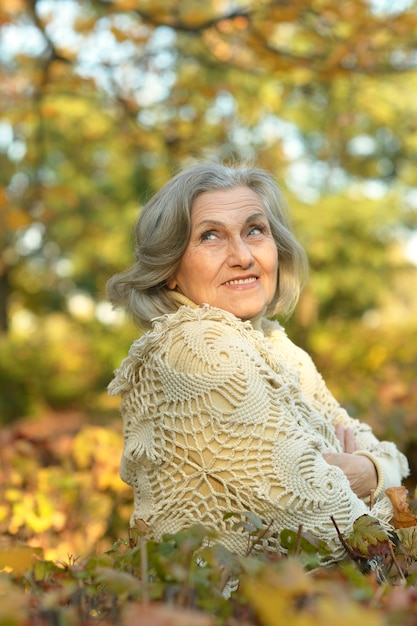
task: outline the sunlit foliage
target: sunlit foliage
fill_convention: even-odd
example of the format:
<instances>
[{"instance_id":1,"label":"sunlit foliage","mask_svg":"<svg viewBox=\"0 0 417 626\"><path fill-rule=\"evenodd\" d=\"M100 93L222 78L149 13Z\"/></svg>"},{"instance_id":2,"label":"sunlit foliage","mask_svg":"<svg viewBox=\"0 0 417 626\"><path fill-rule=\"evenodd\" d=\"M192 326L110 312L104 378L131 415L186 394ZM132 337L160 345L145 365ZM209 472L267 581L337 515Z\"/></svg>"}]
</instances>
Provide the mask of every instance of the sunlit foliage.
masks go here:
<instances>
[{"instance_id":1,"label":"sunlit foliage","mask_svg":"<svg viewBox=\"0 0 417 626\"><path fill-rule=\"evenodd\" d=\"M78 356L70 339L59 355L45 355L50 383L46 403L72 404L86 397L85 387L102 392L118 359L110 356L91 364L95 352L119 355L136 333L106 308L104 283L110 274L131 262L131 228L141 204L179 168L199 158L252 159L275 174L290 203L299 237L307 249L312 267L309 288L290 327L292 335L320 359L319 340L330 326L341 326L367 344L367 329L413 334L417 304L417 271L404 254L417 222L415 94L416 13L414 3L351 2L288 2L168 1L66 2L7 0L0 6L0 76L2 87L0 111L0 325L4 339L2 363L16 350L16 364L5 370L3 421L34 411L39 403L29 371L25 372L16 334L26 344L30 363L31 346L46 341L45 352L54 351L45 331L58 323L75 333ZM63 384L58 371L80 372L79 398L69 379ZM339 337L332 352L354 350L355 340L341 346ZM395 348L385 344L388 361L396 362ZM364 385L374 397L379 392L371 379ZM416 361L412 340L405 362ZM333 376L323 359L326 378ZM119 331L126 337L121 346ZM100 348L107 341L111 349Z\"/></svg>"}]
</instances>

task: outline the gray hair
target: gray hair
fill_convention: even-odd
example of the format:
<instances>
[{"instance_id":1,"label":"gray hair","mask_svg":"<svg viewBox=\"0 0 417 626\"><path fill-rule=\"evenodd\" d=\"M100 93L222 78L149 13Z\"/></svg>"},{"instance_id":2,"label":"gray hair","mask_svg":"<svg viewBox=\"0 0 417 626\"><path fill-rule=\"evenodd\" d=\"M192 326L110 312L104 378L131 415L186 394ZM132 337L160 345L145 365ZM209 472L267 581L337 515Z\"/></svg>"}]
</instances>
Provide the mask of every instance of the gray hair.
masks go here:
<instances>
[{"instance_id":1,"label":"gray hair","mask_svg":"<svg viewBox=\"0 0 417 626\"><path fill-rule=\"evenodd\" d=\"M135 262L132 267L111 277L107 284L108 296L113 305L125 307L132 316L135 323L144 328L149 327L153 318L177 310L177 304L170 298L167 281L176 270L187 247L191 234L191 210L194 200L203 192L246 186L258 194L265 210L278 251L279 266L276 293L266 313L269 317L275 314L290 315L296 305L308 271L308 264L305 252L294 236L290 229L286 202L271 175L259 168L241 164L230 166L214 163L200 163L179 173L166 183L144 206L137 221L135 233Z\"/></svg>"}]
</instances>

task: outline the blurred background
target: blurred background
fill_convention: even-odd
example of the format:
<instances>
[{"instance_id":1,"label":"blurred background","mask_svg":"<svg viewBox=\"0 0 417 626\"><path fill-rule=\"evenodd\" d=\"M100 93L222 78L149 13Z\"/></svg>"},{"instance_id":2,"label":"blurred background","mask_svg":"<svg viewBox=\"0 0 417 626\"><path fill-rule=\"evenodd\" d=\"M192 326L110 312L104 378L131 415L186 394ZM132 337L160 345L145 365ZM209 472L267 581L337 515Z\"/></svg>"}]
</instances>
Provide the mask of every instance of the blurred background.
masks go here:
<instances>
[{"instance_id":1,"label":"blurred background","mask_svg":"<svg viewBox=\"0 0 417 626\"><path fill-rule=\"evenodd\" d=\"M393 439L409 457L413 471L408 488L414 489L417 466L417 3L410 0L84 0L2 0L0 10L0 529L4 541L21 540L43 547L51 557L100 549L126 531L132 496L117 477L122 435L117 400L107 397L106 386L139 331L106 301L105 283L109 276L132 262L132 227L142 204L180 168L201 159L250 159L274 174L290 205L297 236L307 250L311 265L310 281L295 314L286 325L291 337L310 352L333 392L351 414L369 421L379 437Z\"/></svg>"}]
</instances>

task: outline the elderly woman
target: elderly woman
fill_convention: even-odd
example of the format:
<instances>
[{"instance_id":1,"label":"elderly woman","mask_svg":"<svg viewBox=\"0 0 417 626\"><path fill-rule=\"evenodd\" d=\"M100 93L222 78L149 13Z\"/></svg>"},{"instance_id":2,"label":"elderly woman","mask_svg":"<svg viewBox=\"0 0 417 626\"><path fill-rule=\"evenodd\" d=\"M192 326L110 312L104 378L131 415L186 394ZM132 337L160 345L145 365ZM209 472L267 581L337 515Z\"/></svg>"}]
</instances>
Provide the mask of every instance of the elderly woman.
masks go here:
<instances>
[{"instance_id":1,"label":"elderly woman","mask_svg":"<svg viewBox=\"0 0 417 626\"><path fill-rule=\"evenodd\" d=\"M392 443L378 441L369 427L350 417L331 394L309 356L289 340L280 324L267 318L277 315L288 316L296 304L307 270L306 255L290 230L284 201L272 177L262 170L241 165L232 167L209 163L196 165L172 178L142 209L136 228L136 261L132 268L109 279L108 294L114 305L124 305L139 325L149 330L134 343L109 387L111 395L121 394L124 429L124 447L121 465L121 478L134 488L133 524L140 523L155 540L198 522L217 530L224 545L241 554L247 546L247 537L227 513L253 511L271 528L262 548L280 552L279 534L284 529L297 530L300 526L328 544L337 560L344 552L331 519L332 515L342 533L349 533L356 518L370 512L369 499L373 496L372 514L387 523L392 513L384 488L400 485L408 470L407 460Z\"/></svg>"}]
</instances>

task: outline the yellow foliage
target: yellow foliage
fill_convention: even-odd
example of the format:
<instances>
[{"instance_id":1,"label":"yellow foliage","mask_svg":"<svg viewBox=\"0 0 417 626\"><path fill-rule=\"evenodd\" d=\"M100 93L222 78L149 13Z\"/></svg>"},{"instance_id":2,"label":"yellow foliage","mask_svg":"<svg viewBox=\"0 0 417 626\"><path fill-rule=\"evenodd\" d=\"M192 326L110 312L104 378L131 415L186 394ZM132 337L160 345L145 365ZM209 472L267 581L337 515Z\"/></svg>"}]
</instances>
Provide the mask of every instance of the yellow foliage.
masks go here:
<instances>
[{"instance_id":1,"label":"yellow foliage","mask_svg":"<svg viewBox=\"0 0 417 626\"><path fill-rule=\"evenodd\" d=\"M15 489L6 489L4 493L4 496L7 502L17 502L19 501L21 496L21 492L19 490Z\"/></svg>"},{"instance_id":2,"label":"yellow foliage","mask_svg":"<svg viewBox=\"0 0 417 626\"><path fill-rule=\"evenodd\" d=\"M328 580L321 582L312 579L302 568L297 561L289 559L280 570L274 569L264 571L260 577L247 579L243 583L243 592L254 608L262 626L318 626L332 626L336 623L340 626L350 626L356 623L365 623L369 626L382 626L384 622L377 612L354 604L348 596L341 596L340 591L331 585Z\"/></svg>"},{"instance_id":3,"label":"yellow foliage","mask_svg":"<svg viewBox=\"0 0 417 626\"><path fill-rule=\"evenodd\" d=\"M22 544L13 546L0 548L0 571L5 569L9 571L13 571L17 573L21 573L32 566L36 558L40 554L40 550ZM0 586L0 597L2 595Z\"/></svg>"},{"instance_id":4,"label":"yellow foliage","mask_svg":"<svg viewBox=\"0 0 417 626\"><path fill-rule=\"evenodd\" d=\"M264 29L268 24L287 23L293 22L296 23L301 11L301 7L297 5L296 1L285 5L281 4L282 5L273 6L269 7L265 16Z\"/></svg>"},{"instance_id":5,"label":"yellow foliage","mask_svg":"<svg viewBox=\"0 0 417 626\"><path fill-rule=\"evenodd\" d=\"M7 14L11 15L22 12L27 8L25 0L2 0L2 10Z\"/></svg>"},{"instance_id":6,"label":"yellow foliage","mask_svg":"<svg viewBox=\"0 0 417 626\"><path fill-rule=\"evenodd\" d=\"M13 513L10 519L8 530L12 534L17 534L21 527L25 526L36 533L41 533L54 528L57 519L57 515L54 510L52 503L46 495L37 491L36 493L21 493L19 500L15 501L12 509ZM58 514L58 521L62 522L62 516Z\"/></svg>"},{"instance_id":7,"label":"yellow foliage","mask_svg":"<svg viewBox=\"0 0 417 626\"><path fill-rule=\"evenodd\" d=\"M7 518L9 511L9 507L4 504L0 504L0 523L4 522Z\"/></svg>"},{"instance_id":8,"label":"yellow foliage","mask_svg":"<svg viewBox=\"0 0 417 626\"><path fill-rule=\"evenodd\" d=\"M119 477L119 467L121 452L123 445L122 435L111 429L90 426L82 431L75 437L73 447L73 454L76 465L80 469L85 469L88 467L92 467L98 489L103 491L109 488L119 491L125 491L126 487Z\"/></svg>"},{"instance_id":9,"label":"yellow foliage","mask_svg":"<svg viewBox=\"0 0 417 626\"><path fill-rule=\"evenodd\" d=\"M370 348L366 357L366 364L373 370L377 370L387 359L389 355L387 348L383 345L375 345Z\"/></svg>"},{"instance_id":10,"label":"yellow foliage","mask_svg":"<svg viewBox=\"0 0 417 626\"><path fill-rule=\"evenodd\" d=\"M68 185L57 185L45 189L44 193L45 203L53 205L58 205L65 203L65 208L75 208L78 204L79 200L77 192L73 188Z\"/></svg>"},{"instance_id":11,"label":"yellow foliage","mask_svg":"<svg viewBox=\"0 0 417 626\"><path fill-rule=\"evenodd\" d=\"M206 9L211 7L208 3L203 3L198 6L194 4L192 9L185 12L183 19L186 20L187 24L192 27L197 27L202 24L208 21L212 16L211 10L209 15Z\"/></svg>"},{"instance_id":12,"label":"yellow foliage","mask_svg":"<svg viewBox=\"0 0 417 626\"><path fill-rule=\"evenodd\" d=\"M79 33L89 33L93 29L97 22L97 16L88 15L81 15L76 18L74 22L74 29Z\"/></svg>"},{"instance_id":13,"label":"yellow foliage","mask_svg":"<svg viewBox=\"0 0 417 626\"><path fill-rule=\"evenodd\" d=\"M28 597L23 590L18 589L14 586L12 584L11 580L4 575L0 575L0 624L7 626L22 626L22 624L27 623L26 619L27 615L26 609L29 602Z\"/></svg>"},{"instance_id":14,"label":"yellow foliage","mask_svg":"<svg viewBox=\"0 0 417 626\"><path fill-rule=\"evenodd\" d=\"M136 0L115 0L114 3L115 7L119 10L126 11L134 10L138 8L138 1Z\"/></svg>"},{"instance_id":15,"label":"yellow foliage","mask_svg":"<svg viewBox=\"0 0 417 626\"><path fill-rule=\"evenodd\" d=\"M310 83L313 79L313 74L311 70L305 67L299 67L294 69L293 74L295 84L300 85L306 85Z\"/></svg>"},{"instance_id":16,"label":"yellow foliage","mask_svg":"<svg viewBox=\"0 0 417 626\"><path fill-rule=\"evenodd\" d=\"M119 534L127 533L128 521L131 511L131 490L119 478L119 461L122 448L122 436L113 427L87 425L74 436L62 435L56 437L50 429L39 428L35 431L39 437L40 447L22 438L2 451L2 462L8 471L0 477L0 490L4 495L0 508L0 531L11 541L22 540L34 547L41 547L49 559L61 558L66 554L90 554L96 550L109 547L116 538L112 532ZM48 439L42 439L49 432Z\"/></svg>"},{"instance_id":17,"label":"yellow foliage","mask_svg":"<svg viewBox=\"0 0 417 626\"><path fill-rule=\"evenodd\" d=\"M44 118L53 118L58 116L60 112L60 108L58 102L52 99L46 99L42 104L42 114Z\"/></svg>"},{"instance_id":18,"label":"yellow foliage","mask_svg":"<svg viewBox=\"0 0 417 626\"><path fill-rule=\"evenodd\" d=\"M18 229L23 228L29 225L32 221L31 217L24 211L10 205L6 210L2 209L3 217L5 223L5 227L11 231L14 231Z\"/></svg>"}]
</instances>

